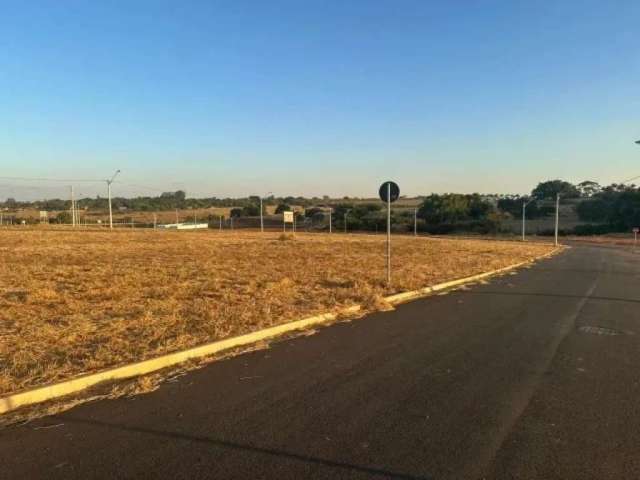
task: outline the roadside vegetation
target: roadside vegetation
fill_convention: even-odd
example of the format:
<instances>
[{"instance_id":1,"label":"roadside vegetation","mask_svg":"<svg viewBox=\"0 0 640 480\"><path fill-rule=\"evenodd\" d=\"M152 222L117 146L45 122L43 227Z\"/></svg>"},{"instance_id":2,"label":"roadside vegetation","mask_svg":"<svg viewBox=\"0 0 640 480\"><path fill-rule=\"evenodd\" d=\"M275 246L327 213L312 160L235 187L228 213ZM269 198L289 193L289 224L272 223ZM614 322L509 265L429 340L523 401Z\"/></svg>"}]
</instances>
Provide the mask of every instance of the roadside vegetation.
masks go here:
<instances>
[{"instance_id":1,"label":"roadside vegetation","mask_svg":"<svg viewBox=\"0 0 640 480\"><path fill-rule=\"evenodd\" d=\"M603 187L592 181L585 181L575 185L562 180L549 180L538 184L529 195L492 195L448 193L401 199L392 206L392 227L395 232L411 232L416 228L420 233L440 234L511 234L520 232L523 202L527 204L525 213L530 233L540 235L554 235L555 196L560 195L561 235L590 235L614 232L629 232L631 228L640 226L640 189L633 185L615 184ZM112 201L118 225L152 226L156 223L208 222L212 228L255 228L259 226L260 198L256 196L235 199L201 198L188 198L184 191L164 192L156 197L117 198ZM386 229L386 212L383 203L377 199L278 197L270 196L262 199L263 215L269 216L268 225L276 226L281 224L281 212L294 210L302 230L328 231L330 221L333 230L376 232ZM24 202L8 199L0 204L0 211L4 214L5 222L33 224L40 222L39 214L41 210L51 212L49 223L67 224L71 222L69 201L55 200ZM77 200L81 218L91 224L105 223L107 219L107 200L99 197Z\"/></svg>"},{"instance_id":2,"label":"roadside vegetation","mask_svg":"<svg viewBox=\"0 0 640 480\"><path fill-rule=\"evenodd\" d=\"M227 232L178 232L145 230L79 231L57 229L2 228L0 234L0 395L173 351L351 305L362 304L369 309L379 308L383 295L413 289L525 261L552 250L547 244L485 241L394 237L393 256L393 286L389 290L384 283L385 247L384 236L304 234L292 235Z\"/></svg>"}]
</instances>

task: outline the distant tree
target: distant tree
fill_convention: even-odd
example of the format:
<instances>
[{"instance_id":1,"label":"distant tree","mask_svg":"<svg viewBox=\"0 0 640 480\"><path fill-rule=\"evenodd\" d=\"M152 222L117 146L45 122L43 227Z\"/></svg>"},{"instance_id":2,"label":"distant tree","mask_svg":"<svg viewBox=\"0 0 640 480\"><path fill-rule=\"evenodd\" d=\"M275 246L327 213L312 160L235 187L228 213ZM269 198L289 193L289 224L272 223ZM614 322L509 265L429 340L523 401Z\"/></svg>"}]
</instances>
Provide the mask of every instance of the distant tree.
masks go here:
<instances>
[{"instance_id":1,"label":"distant tree","mask_svg":"<svg viewBox=\"0 0 640 480\"><path fill-rule=\"evenodd\" d=\"M510 213L513 217L520 218L522 214L522 204L531 200L530 198L525 197L521 198L502 198L498 200L497 205L500 211ZM525 211L527 219L531 219L538 218L544 215L543 210L539 207L537 202L534 200L528 204Z\"/></svg>"},{"instance_id":2,"label":"distant tree","mask_svg":"<svg viewBox=\"0 0 640 480\"><path fill-rule=\"evenodd\" d=\"M315 216L315 215L319 213L321 214L323 213L323 209L315 207L311 207L313 208L307 208L304 213L307 218L311 218Z\"/></svg>"},{"instance_id":3,"label":"distant tree","mask_svg":"<svg viewBox=\"0 0 640 480\"><path fill-rule=\"evenodd\" d=\"M627 231L632 228L636 227L640 227L640 190L632 185L613 184L604 188L592 197L583 201L576 206L576 212L581 220L591 222L595 222L608 225L611 231Z\"/></svg>"},{"instance_id":4,"label":"distant tree","mask_svg":"<svg viewBox=\"0 0 640 480\"><path fill-rule=\"evenodd\" d=\"M291 210L291 206L289 204L285 203L279 203L275 210L275 214L279 214L284 212L285 211L289 211Z\"/></svg>"},{"instance_id":5,"label":"distant tree","mask_svg":"<svg viewBox=\"0 0 640 480\"><path fill-rule=\"evenodd\" d=\"M243 216L259 216L260 214L260 209L259 204L255 204L254 203L247 205L242 208L242 212Z\"/></svg>"},{"instance_id":6,"label":"distant tree","mask_svg":"<svg viewBox=\"0 0 640 480\"><path fill-rule=\"evenodd\" d=\"M481 196L477 194L473 194L471 195L467 195L468 202L468 214L472 219L477 220L486 218L488 214L494 210L493 206L488 202L483 200Z\"/></svg>"},{"instance_id":7,"label":"distant tree","mask_svg":"<svg viewBox=\"0 0 640 480\"><path fill-rule=\"evenodd\" d=\"M14 198L10 197L6 199L5 204L6 207L12 209L16 208L18 205L17 201Z\"/></svg>"},{"instance_id":8,"label":"distant tree","mask_svg":"<svg viewBox=\"0 0 640 480\"><path fill-rule=\"evenodd\" d=\"M479 195L449 194L440 195L432 194L425 198L418 211L418 215L430 224L453 223L466 220L484 218L493 208L488 202L484 202Z\"/></svg>"},{"instance_id":9,"label":"distant tree","mask_svg":"<svg viewBox=\"0 0 640 480\"><path fill-rule=\"evenodd\" d=\"M560 180L549 180L538 184L537 187L532 190L532 196L540 200L552 198L555 198L558 193L564 198L576 198L580 197L580 192L574 185L568 182Z\"/></svg>"},{"instance_id":10,"label":"distant tree","mask_svg":"<svg viewBox=\"0 0 640 480\"><path fill-rule=\"evenodd\" d=\"M602 191L602 187L596 182L592 181L583 181L576 186L581 196L589 198L594 196Z\"/></svg>"},{"instance_id":11,"label":"distant tree","mask_svg":"<svg viewBox=\"0 0 640 480\"><path fill-rule=\"evenodd\" d=\"M63 211L59 213L58 213L55 218L55 223L62 224L68 224L72 223L71 214L67 211Z\"/></svg>"},{"instance_id":12,"label":"distant tree","mask_svg":"<svg viewBox=\"0 0 640 480\"><path fill-rule=\"evenodd\" d=\"M611 204L602 198L590 198L579 203L576 207L576 212L580 220L590 222L609 222L611 214Z\"/></svg>"},{"instance_id":13,"label":"distant tree","mask_svg":"<svg viewBox=\"0 0 640 480\"><path fill-rule=\"evenodd\" d=\"M230 211L230 217L235 218L241 217L243 213L243 209L241 208L232 208Z\"/></svg>"}]
</instances>

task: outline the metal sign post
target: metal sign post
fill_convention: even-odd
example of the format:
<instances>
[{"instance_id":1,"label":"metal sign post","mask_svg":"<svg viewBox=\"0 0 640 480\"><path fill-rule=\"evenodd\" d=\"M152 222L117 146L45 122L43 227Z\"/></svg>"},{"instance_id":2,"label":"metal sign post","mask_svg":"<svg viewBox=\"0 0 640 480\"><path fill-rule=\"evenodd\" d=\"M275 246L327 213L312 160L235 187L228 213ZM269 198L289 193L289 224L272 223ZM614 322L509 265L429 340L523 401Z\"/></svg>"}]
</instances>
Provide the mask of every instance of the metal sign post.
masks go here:
<instances>
[{"instance_id":1,"label":"metal sign post","mask_svg":"<svg viewBox=\"0 0 640 480\"><path fill-rule=\"evenodd\" d=\"M391 286L391 203L395 202L399 197L400 190L398 185L391 181L387 181L380 186L379 193L381 200L387 204L387 229L386 268L387 286Z\"/></svg>"},{"instance_id":2,"label":"metal sign post","mask_svg":"<svg viewBox=\"0 0 640 480\"><path fill-rule=\"evenodd\" d=\"M558 246L559 223L559 209L560 199L560 195L559 192L556 196L556 203L555 224L555 237L554 246Z\"/></svg>"},{"instance_id":3,"label":"metal sign post","mask_svg":"<svg viewBox=\"0 0 640 480\"><path fill-rule=\"evenodd\" d=\"M387 285L391 285L391 184L387 182Z\"/></svg>"},{"instance_id":4,"label":"metal sign post","mask_svg":"<svg viewBox=\"0 0 640 480\"><path fill-rule=\"evenodd\" d=\"M283 214L283 232L286 232L286 224L289 223L293 224L294 220L294 212L292 211L284 211Z\"/></svg>"}]
</instances>

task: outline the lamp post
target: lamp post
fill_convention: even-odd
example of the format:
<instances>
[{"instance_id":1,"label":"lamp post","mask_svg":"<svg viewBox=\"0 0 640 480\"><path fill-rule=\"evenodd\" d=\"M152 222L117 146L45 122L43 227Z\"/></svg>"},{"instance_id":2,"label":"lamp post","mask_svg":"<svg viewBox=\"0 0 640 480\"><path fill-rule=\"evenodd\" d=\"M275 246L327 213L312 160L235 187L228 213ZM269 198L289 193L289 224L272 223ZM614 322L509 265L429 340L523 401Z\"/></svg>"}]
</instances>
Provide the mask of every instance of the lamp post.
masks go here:
<instances>
[{"instance_id":1,"label":"lamp post","mask_svg":"<svg viewBox=\"0 0 640 480\"><path fill-rule=\"evenodd\" d=\"M560 197L560 193L557 193L556 198L556 205L555 226L555 240L554 242L555 246L558 246L558 239L559 219L559 209Z\"/></svg>"},{"instance_id":2,"label":"lamp post","mask_svg":"<svg viewBox=\"0 0 640 480\"><path fill-rule=\"evenodd\" d=\"M344 217L344 232L346 235L347 231L347 219L348 213L352 210L350 209L346 211L345 210Z\"/></svg>"},{"instance_id":3,"label":"lamp post","mask_svg":"<svg viewBox=\"0 0 640 480\"><path fill-rule=\"evenodd\" d=\"M522 241L525 241L525 237L526 233L525 227L526 217L525 218L526 210L526 206L534 200L535 199L530 199L527 203L524 199L523 201L522 208Z\"/></svg>"},{"instance_id":4,"label":"lamp post","mask_svg":"<svg viewBox=\"0 0 640 480\"><path fill-rule=\"evenodd\" d=\"M119 168L110 179L106 180L108 188L108 197L109 215L109 219L110 229L113 229L112 207L111 194L111 185L116 177L120 172Z\"/></svg>"},{"instance_id":5,"label":"lamp post","mask_svg":"<svg viewBox=\"0 0 640 480\"><path fill-rule=\"evenodd\" d=\"M260 196L260 224L261 232L264 232L263 213L263 198L264 197ZM271 195L272 193L273 192L268 192L265 196Z\"/></svg>"}]
</instances>

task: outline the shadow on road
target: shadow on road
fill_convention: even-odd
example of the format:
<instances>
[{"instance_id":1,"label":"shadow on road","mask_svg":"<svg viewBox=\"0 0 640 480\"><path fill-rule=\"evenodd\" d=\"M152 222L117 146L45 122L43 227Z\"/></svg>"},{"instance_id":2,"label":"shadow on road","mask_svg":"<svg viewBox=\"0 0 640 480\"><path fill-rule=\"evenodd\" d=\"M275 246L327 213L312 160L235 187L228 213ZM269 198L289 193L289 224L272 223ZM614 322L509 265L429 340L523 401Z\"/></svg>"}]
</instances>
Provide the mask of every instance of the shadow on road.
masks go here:
<instances>
[{"instance_id":1,"label":"shadow on road","mask_svg":"<svg viewBox=\"0 0 640 480\"><path fill-rule=\"evenodd\" d=\"M191 442L203 443L223 448L267 455L334 468L344 469L375 476L380 476L400 480L434 480L433 477L394 472L386 470L380 468L349 464L349 463L314 457L275 449L244 444L197 435L193 435L179 432L164 431L143 427L132 426L79 418L67 415L57 415L56 417L66 422L82 424L98 427L140 433Z\"/></svg>"}]
</instances>

